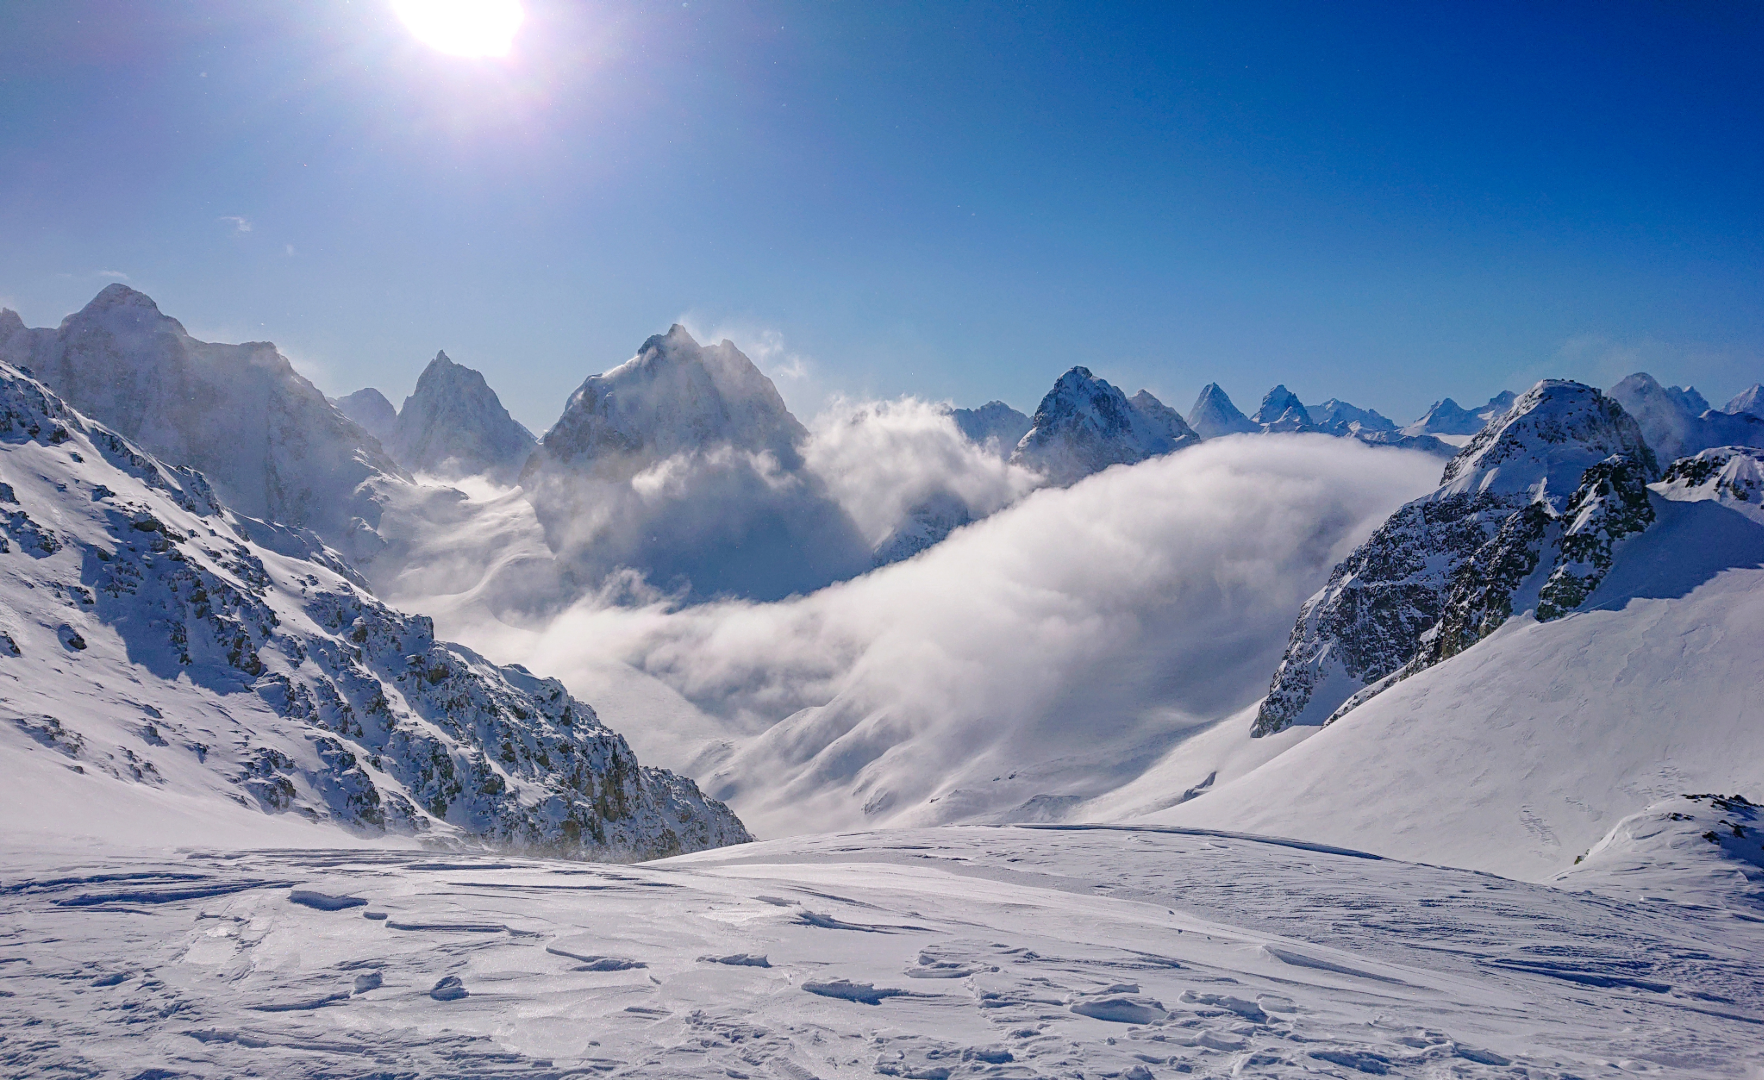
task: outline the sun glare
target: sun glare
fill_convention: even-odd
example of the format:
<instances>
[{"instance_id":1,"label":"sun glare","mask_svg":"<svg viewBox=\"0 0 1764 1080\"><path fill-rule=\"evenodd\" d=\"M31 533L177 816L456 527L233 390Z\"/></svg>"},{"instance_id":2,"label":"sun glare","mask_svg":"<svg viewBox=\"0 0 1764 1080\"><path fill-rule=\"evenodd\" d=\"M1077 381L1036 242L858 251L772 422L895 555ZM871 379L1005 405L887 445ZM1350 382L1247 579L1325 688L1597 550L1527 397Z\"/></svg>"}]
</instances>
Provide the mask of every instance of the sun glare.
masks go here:
<instances>
[{"instance_id":1,"label":"sun glare","mask_svg":"<svg viewBox=\"0 0 1764 1080\"><path fill-rule=\"evenodd\" d=\"M450 55L465 57L506 56L525 16L519 0L391 0L394 10L417 38L434 49Z\"/></svg>"}]
</instances>

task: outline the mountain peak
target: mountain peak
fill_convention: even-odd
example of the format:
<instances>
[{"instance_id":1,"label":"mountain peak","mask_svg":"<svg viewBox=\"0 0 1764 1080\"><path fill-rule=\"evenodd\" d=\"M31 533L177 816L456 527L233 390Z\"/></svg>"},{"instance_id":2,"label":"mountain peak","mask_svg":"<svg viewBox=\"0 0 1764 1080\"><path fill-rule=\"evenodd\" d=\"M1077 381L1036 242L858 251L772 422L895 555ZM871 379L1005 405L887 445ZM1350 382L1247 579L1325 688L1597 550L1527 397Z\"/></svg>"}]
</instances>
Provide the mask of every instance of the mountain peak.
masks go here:
<instances>
[{"instance_id":1,"label":"mountain peak","mask_svg":"<svg viewBox=\"0 0 1764 1080\"><path fill-rule=\"evenodd\" d=\"M1264 398L1257 414L1251 419L1268 431L1298 431L1311 429L1314 425L1299 398L1282 384L1277 384Z\"/></svg>"},{"instance_id":2,"label":"mountain peak","mask_svg":"<svg viewBox=\"0 0 1764 1080\"><path fill-rule=\"evenodd\" d=\"M383 443L389 440L397 417L397 411L378 389L370 387L362 389L338 399L334 403L343 414Z\"/></svg>"},{"instance_id":3,"label":"mountain peak","mask_svg":"<svg viewBox=\"0 0 1764 1080\"><path fill-rule=\"evenodd\" d=\"M1728 402L1723 411L1729 414L1750 414L1764 419L1764 384L1755 383ZM4 314L0 314L2 320Z\"/></svg>"},{"instance_id":4,"label":"mountain peak","mask_svg":"<svg viewBox=\"0 0 1764 1080\"><path fill-rule=\"evenodd\" d=\"M454 362L442 350L424 369L411 396L406 399L391 428L388 449L405 468L450 477L488 475L495 479L512 481L537 444L533 435L511 417L480 372Z\"/></svg>"},{"instance_id":5,"label":"mountain peak","mask_svg":"<svg viewBox=\"0 0 1764 1080\"><path fill-rule=\"evenodd\" d=\"M1442 494L1473 491L1508 494L1529 491L1533 497L1556 502L1574 492L1586 468L1613 455L1623 455L1642 463L1650 476L1659 474L1655 459L1637 423L1618 402L1590 386L1569 380L1542 380L1516 400L1509 413L1483 428L1447 465L1442 478Z\"/></svg>"},{"instance_id":6,"label":"mountain peak","mask_svg":"<svg viewBox=\"0 0 1764 1080\"><path fill-rule=\"evenodd\" d=\"M1638 372L1627 377L1612 387L1609 393L1638 423L1645 438L1664 464L1714 446L1733 445L1764 446L1764 422L1747 414L1718 413L1710 410L1707 401L1694 388L1664 387L1650 375Z\"/></svg>"},{"instance_id":7,"label":"mountain peak","mask_svg":"<svg viewBox=\"0 0 1764 1080\"><path fill-rule=\"evenodd\" d=\"M1206 439L1231 434L1257 431L1257 425L1237 409L1223 389L1216 383L1210 383L1203 387L1185 422L1199 437Z\"/></svg>"},{"instance_id":8,"label":"mountain peak","mask_svg":"<svg viewBox=\"0 0 1764 1080\"><path fill-rule=\"evenodd\" d=\"M155 314L162 314L153 300L145 294L119 282L105 286L82 311L95 313L120 307L144 308L150 310Z\"/></svg>"},{"instance_id":9,"label":"mountain peak","mask_svg":"<svg viewBox=\"0 0 1764 1080\"><path fill-rule=\"evenodd\" d=\"M1171 452L1199 439L1178 414L1143 390L1131 401L1117 388L1079 365L1062 374L1041 402L1011 460L1045 474L1054 484L1067 485L1114 464L1129 464Z\"/></svg>"}]
</instances>

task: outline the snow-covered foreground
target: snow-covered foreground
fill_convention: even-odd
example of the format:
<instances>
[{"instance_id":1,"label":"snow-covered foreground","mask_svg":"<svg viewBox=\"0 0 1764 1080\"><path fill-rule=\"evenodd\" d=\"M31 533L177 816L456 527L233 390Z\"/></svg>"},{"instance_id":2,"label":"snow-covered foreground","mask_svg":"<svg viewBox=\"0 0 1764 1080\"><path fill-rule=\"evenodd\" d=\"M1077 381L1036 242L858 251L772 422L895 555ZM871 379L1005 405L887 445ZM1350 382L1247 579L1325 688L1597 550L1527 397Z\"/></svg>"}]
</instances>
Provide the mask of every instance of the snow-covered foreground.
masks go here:
<instances>
[{"instance_id":1,"label":"snow-covered foreground","mask_svg":"<svg viewBox=\"0 0 1764 1080\"><path fill-rule=\"evenodd\" d=\"M946 828L775 840L630 867L363 848L100 857L13 843L0 893L0 1070L9 1075L152 1077L514 1076L945 1077L1356 1076L1755 1076L1764 1064L1764 922L1753 909L1579 893L1314 846L1199 831L1064 826Z\"/></svg>"}]
</instances>

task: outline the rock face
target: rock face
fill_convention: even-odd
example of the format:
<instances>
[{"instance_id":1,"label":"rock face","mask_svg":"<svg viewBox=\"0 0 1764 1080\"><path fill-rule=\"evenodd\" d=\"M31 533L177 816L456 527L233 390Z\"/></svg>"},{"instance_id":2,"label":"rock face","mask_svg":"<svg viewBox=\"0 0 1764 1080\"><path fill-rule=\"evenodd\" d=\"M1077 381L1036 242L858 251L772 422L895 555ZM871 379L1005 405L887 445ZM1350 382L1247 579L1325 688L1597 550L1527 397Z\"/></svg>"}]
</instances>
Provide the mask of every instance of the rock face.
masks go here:
<instances>
[{"instance_id":1,"label":"rock face","mask_svg":"<svg viewBox=\"0 0 1764 1080\"><path fill-rule=\"evenodd\" d=\"M533 434L511 417L480 372L452 362L444 352L439 352L419 377L414 393L403 402L386 447L405 468L450 479L481 474L506 483L515 480L537 443Z\"/></svg>"},{"instance_id":2,"label":"rock face","mask_svg":"<svg viewBox=\"0 0 1764 1080\"><path fill-rule=\"evenodd\" d=\"M1227 395L1216 383L1209 383L1200 393L1186 420L1189 427L1203 440L1231 434L1247 433L1260 430L1258 426L1236 408Z\"/></svg>"},{"instance_id":3,"label":"rock face","mask_svg":"<svg viewBox=\"0 0 1764 1080\"><path fill-rule=\"evenodd\" d=\"M1293 432L1314 430L1315 426L1299 399L1283 385L1277 385L1265 396L1257 413L1252 419L1265 432Z\"/></svg>"},{"instance_id":4,"label":"rock face","mask_svg":"<svg viewBox=\"0 0 1764 1080\"><path fill-rule=\"evenodd\" d=\"M115 283L55 329L23 329L15 315L0 332L0 361L29 369L75 409L107 425L162 460L202 470L233 508L250 516L313 529L354 556L373 551L373 538L358 536L378 525L380 513L372 482L408 476L357 424L340 412L269 343L211 344L192 339L177 321L160 313L150 297Z\"/></svg>"},{"instance_id":5,"label":"rock face","mask_svg":"<svg viewBox=\"0 0 1764 1080\"><path fill-rule=\"evenodd\" d=\"M684 778L640 766L623 740L556 682L491 663L466 648L435 640L430 620L398 613L375 601L352 570L306 533L233 515L199 472L163 465L122 436L77 414L37 381L0 364L0 622L0 673L8 678L3 718L78 772L257 806L270 813L292 812L365 834L420 833L439 840L484 841L575 857L647 858L748 840L738 819Z\"/></svg>"},{"instance_id":6,"label":"rock face","mask_svg":"<svg viewBox=\"0 0 1764 1080\"><path fill-rule=\"evenodd\" d=\"M1008 458L1022 438L1033 427L1030 418L1000 401L994 400L976 409L953 409L951 414L958 427L968 439L990 450L1001 457Z\"/></svg>"},{"instance_id":7,"label":"rock face","mask_svg":"<svg viewBox=\"0 0 1764 1080\"><path fill-rule=\"evenodd\" d=\"M729 341L703 347L678 325L646 341L635 357L611 371L591 377L571 396L559 421L543 436L520 476L553 549L593 580L625 568L639 571L654 585L702 597L726 595L768 600L811 590L868 568L872 552L849 517L804 464L799 447L808 433L788 410L773 384Z\"/></svg>"},{"instance_id":8,"label":"rock face","mask_svg":"<svg viewBox=\"0 0 1764 1080\"><path fill-rule=\"evenodd\" d=\"M334 405L348 417L381 442L382 448L390 438L397 418L397 411L378 389L368 387L335 400Z\"/></svg>"},{"instance_id":9,"label":"rock face","mask_svg":"<svg viewBox=\"0 0 1764 1080\"><path fill-rule=\"evenodd\" d=\"M1730 414L1746 414L1764 419L1764 384L1755 384L1728 402L1723 411Z\"/></svg>"},{"instance_id":10,"label":"rock face","mask_svg":"<svg viewBox=\"0 0 1764 1080\"><path fill-rule=\"evenodd\" d=\"M1508 390L1494 396L1484 407L1473 410L1463 408L1449 397L1437 402L1419 419L1401 429L1404 434L1413 436L1426 435L1470 435L1482 430L1485 425L1507 412L1517 397Z\"/></svg>"},{"instance_id":11,"label":"rock face","mask_svg":"<svg viewBox=\"0 0 1764 1080\"><path fill-rule=\"evenodd\" d=\"M1649 443L1664 460L1670 461L1714 446L1747 446L1764 447L1764 419L1744 413L1713 412L1697 390L1678 387L1663 387L1647 373L1635 373L1617 384L1608 392L1636 419Z\"/></svg>"},{"instance_id":12,"label":"rock face","mask_svg":"<svg viewBox=\"0 0 1764 1080\"><path fill-rule=\"evenodd\" d=\"M1121 391L1082 367L1074 367L1060 377L1039 405L1031 425L1010 460L1045 475L1052 484L1064 486L1116 464L1129 464L1171 452L1200 440L1179 415L1143 390L1130 402Z\"/></svg>"},{"instance_id":13,"label":"rock face","mask_svg":"<svg viewBox=\"0 0 1764 1080\"><path fill-rule=\"evenodd\" d=\"M1545 380L1516 401L1511 410L1477 434L1446 466L1439 490L1402 507L1336 569L1326 587L1306 602L1252 730L1262 736L1296 724L1325 724L1399 676L1411 662L1423 666L1454 654L1490 633L1515 611L1535 609L1540 619L1558 617L1582 602L1610 565L1611 544L1653 520L1645 485L1657 475L1656 462L1635 421L1615 402L1587 385Z\"/></svg>"}]
</instances>

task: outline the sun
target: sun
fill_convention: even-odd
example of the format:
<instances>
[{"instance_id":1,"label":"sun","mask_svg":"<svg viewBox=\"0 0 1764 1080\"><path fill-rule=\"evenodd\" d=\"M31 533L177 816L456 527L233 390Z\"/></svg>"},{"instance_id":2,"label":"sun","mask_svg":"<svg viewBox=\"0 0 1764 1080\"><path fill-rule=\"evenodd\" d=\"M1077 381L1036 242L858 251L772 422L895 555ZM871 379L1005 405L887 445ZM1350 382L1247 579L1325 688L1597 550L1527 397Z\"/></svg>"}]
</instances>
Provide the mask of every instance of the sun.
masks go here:
<instances>
[{"instance_id":1,"label":"sun","mask_svg":"<svg viewBox=\"0 0 1764 1080\"><path fill-rule=\"evenodd\" d=\"M424 43L441 52L460 57L493 57L506 55L525 16L519 0L392 0L392 7L415 36Z\"/></svg>"}]
</instances>

